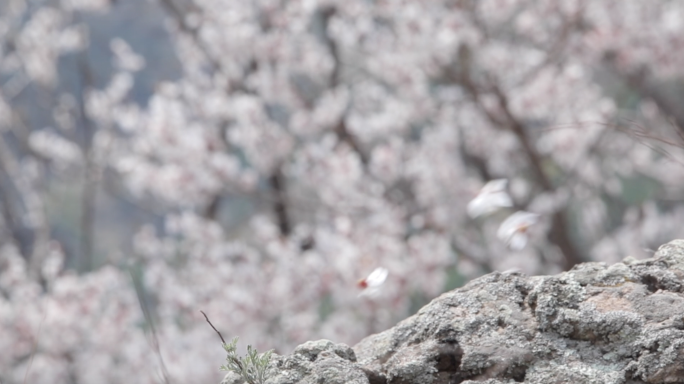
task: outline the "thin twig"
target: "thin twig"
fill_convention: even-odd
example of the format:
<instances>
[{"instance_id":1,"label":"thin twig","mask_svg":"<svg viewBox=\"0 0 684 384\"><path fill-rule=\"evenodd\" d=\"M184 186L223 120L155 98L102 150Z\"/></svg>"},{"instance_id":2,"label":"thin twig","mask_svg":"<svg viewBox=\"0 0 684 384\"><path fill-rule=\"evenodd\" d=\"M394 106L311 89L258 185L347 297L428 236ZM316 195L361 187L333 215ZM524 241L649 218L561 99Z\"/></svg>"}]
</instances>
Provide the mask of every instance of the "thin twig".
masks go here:
<instances>
[{"instance_id":1,"label":"thin twig","mask_svg":"<svg viewBox=\"0 0 684 384\"><path fill-rule=\"evenodd\" d=\"M619 122L615 123L609 123L597 121L586 121L577 123L560 124L539 130L541 132L548 132L556 130L585 128L590 125L595 125L605 127L624 134L631 138L639 144L645 146L675 163L684 166L684 161L678 159L667 150L659 146L646 142L645 139L658 143L680 149L684 149L684 137L677 141L673 140L648 132L646 128L634 121L626 121L626 125ZM680 131L673 132L680 137Z\"/></svg>"},{"instance_id":2,"label":"thin twig","mask_svg":"<svg viewBox=\"0 0 684 384\"><path fill-rule=\"evenodd\" d=\"M206 320L209 324L219 336L223 344L225 345L227 344L224 339L220 332L217 330L208 318L208 317L204 311L200 310L200 311L204 316Z\"/></svg>"}]
</instances>

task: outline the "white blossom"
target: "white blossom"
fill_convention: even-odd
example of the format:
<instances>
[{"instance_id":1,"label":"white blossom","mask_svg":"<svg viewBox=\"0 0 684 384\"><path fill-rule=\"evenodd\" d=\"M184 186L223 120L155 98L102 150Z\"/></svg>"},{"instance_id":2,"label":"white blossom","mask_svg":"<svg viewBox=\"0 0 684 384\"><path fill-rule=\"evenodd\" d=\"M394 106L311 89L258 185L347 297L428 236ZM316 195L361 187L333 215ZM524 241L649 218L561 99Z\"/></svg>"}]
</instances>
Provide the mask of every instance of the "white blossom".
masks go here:
<instances>
[{"instance_id":1,"label":"white blossom","mask_svg":"<svg viewBox=\"0 0 684 384\"><path fill-rule=\"evenodd\" d=\"M523 211L519 211L514 213L502 222L497 232L497 237L507 245L511 250L522 250L527 244L529 239L528 232L529 227L537 222L539 218L538 214Z\"/></svg>"},{"instance_id":2,"label":"white blossom","mask_svg":"<svg viewBox=\"0 0 684 384\"><path fill-rule=\"evenodd\" d=\"M385 282L387 278L389 273L387 269L383 267L378 267L371 272L367 277L363 279L358 282L358 286L363 290L358 296L371 296L375 295L379 292L380 288Z\"/></svg>"},{"instance_id":3,"label":"white blossom","mask_svg":"<svg viewBox=\"0 0 684 384\"><path fill-rule=\"evenodd\" d=\"M474 218L491 213L501 208L514 206L512 200L507 191L508 180L504 179L496 179L490 181L483 187L475 198L468 203L467 209L468 215L472 218Z\"/></svg>"}]
</instances>

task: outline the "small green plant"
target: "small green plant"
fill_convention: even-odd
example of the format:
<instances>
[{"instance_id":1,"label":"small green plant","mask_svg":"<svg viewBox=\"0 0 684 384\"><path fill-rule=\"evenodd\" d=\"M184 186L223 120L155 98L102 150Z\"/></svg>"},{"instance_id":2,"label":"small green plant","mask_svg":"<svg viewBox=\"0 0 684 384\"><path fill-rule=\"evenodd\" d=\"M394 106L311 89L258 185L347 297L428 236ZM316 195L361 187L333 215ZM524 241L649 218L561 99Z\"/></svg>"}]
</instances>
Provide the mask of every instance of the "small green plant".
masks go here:
<instances>
[{"instance_id":1,"label":"small green plant","mask_svg":"<svg viewBox=\"0 0 684 384\"><path fill-rule=\"evenodd\" d=\"M216 329L203 311L200 311L204 316L206 320L209 324L219 336L222 342L222 345L227 354L226 360L227 364L220 367L221 370L227 371L231 371L243 377L248 384L264 384L267 378L267 369L274 350L270 350L260 354L250 345L247 346L247 355L241 358L237 353L237 347L238 337L233 338L230 343L226 343L220 332Z\"/></svg>"},{"instance_id":2,"label":"small green plant","mask_svg":"<svg viewBox=\"0 0 684 384\"><path fill-rule=\"evenodd\" d=\"M227 353L226 361L226 365L221 366L221 370L234 372L240 375L250 384L263 384L267 378L266 373L273 351L271 350L260 354L250 345L247 346L247 355L243 357L238 356L236 349L238 337L235 337L229 344L224 343L223 347Z\"/></svg>"}]
</instances>

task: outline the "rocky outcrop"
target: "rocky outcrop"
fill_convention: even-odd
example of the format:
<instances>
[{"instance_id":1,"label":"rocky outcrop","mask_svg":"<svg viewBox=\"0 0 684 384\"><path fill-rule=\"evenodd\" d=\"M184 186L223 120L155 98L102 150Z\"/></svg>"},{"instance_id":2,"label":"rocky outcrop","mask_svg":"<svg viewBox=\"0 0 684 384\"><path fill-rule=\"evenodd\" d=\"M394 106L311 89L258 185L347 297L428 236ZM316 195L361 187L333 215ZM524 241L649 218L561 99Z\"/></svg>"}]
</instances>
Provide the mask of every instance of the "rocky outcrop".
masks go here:
<instances>
[{"instance_id":1,"label":"rocky outcrop","mask_svg":"<svg viewBox=\"0 0 684 384\"><path fill-rule=\"evenodd\" d=\"M484 383L597 384L684 383L684 240L677 240L661 247L652 259L638 261L631 259L609 266L603 263L584 263L560 275L530 277L517 273L492 273L437 298L414 315L388 330L368 337L352 348L325 340L303 344L287 357L274 357L268 384L305 383L418 384Z\"/></svg>"}]
</instances>

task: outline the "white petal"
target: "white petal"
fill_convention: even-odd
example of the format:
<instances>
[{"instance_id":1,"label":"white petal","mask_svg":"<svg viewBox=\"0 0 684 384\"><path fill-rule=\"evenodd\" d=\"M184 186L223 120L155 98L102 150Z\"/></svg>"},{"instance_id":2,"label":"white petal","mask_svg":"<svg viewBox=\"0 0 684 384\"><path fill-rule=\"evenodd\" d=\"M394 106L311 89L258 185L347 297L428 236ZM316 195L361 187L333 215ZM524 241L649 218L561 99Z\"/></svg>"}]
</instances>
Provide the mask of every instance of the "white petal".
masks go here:
<instances>
[{"instance_id":1,"label":"white petal","mask_svg":"<svg viewBox=\"0 0 684 384\"><path fill-rule=\"evenodd\" d=\"M512 200L509 195L505 192L498 192L500 193L489 194L490 204L495 206L498 207L509 207L513 206L513 204Z\"/></svg>"},{"instance_id":2,"label":"white petal","mask_svg":"<svg viewBox=\"0 0 684 384\"><path fill-rule=\"evenodd\" d=\"M494 179L485 184L481 190L480 194L484 194L501 192L505 192L507 187L508 181L507 179Z\"/></svg>"},{"instance_id":3,"label":"white petal","mask_svg":"<svg viewBox=\"0 0 684 384\"><path fill-rule=\"evenodd\" d=\"M381 291L382 290L378 287L369 287L361 291L358 295L358 297L377 297Z\"/></svg>"},{"instance_id":4,"label":"white petal","mask_svg":"<svg viewBox=\"0 0 684 384\"><path fill-rule=\"evenodd\" d=\"M521 228L527 227L535 224L538 220L539 216L538 214L522 211L518 211L509 216L501 225L498 232L499 236L510 236L510 233L517 231Z\"/></svg>"},{"instance_id":5,"label":"white petal","mask_svg":"<svg viewBox=\"0 0 684 384\"><path fill-rule=\"evenodd\" d=\"M500 226L497 232L497 237L504 242L512 249L517 250L524 248L528 240L528 236L525 232L529 226L535 224L538 220L539 216L538 214L522 211L518 211L507 218Z\"/></svg>"},{"instance_id":6,"label":"white petal","mask_svg":"<svg viewBox=\"0 0 684 384\"><path fill-rule=\"evenodd\" d=\"M528 237L525 233L521 233L517 232L512 235L508 240L507 245L511 250L518 251L523 249L526 245L528 241Z\"/></svg>"},{"instance_id":7,"label":"white petal","mask_svg":"<svg viewBox=\"0 0 684 384\"><path fill-rule=\"evenodd\" d=\"M467 207L467 213L472 219L482 215L488 214L502 207L511 207L513 203L511 198L506 191L506 187L508 182L506 179L498 179L488 182L474 199L470 201Z\"/></svg>"},{"instance_id":8,"label":"white petal","mask_svg":"<svg viewBox=\"0 0 684 384\"><path fill-rule=\"evenodd\" d=\"M471 218L475 218L482 215L486 214L490 207L487 203L487 200L481 196L477 196L467 204L467 213Z\"/></svg>"},{"instance_id":9,"label":"white petal","mask_svg":"<svg viewBox=\"0 0 684 384\"><path fill-rule=\"evenodd\" d=\"M382 267L378 267L366 278L366 282L369 287L376 287L382 285L385 281L388 275L388 270Z\"/></svg>"}]
</instances>

